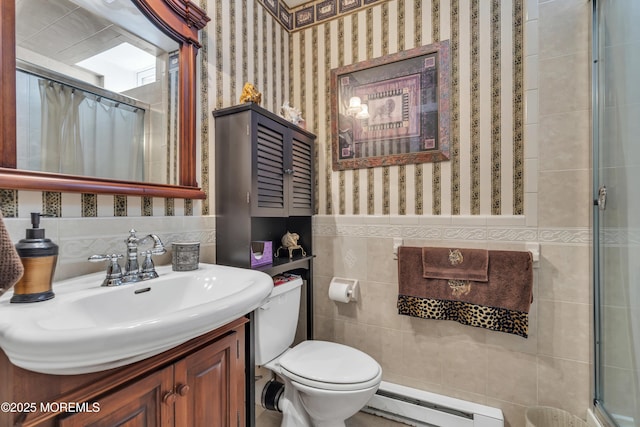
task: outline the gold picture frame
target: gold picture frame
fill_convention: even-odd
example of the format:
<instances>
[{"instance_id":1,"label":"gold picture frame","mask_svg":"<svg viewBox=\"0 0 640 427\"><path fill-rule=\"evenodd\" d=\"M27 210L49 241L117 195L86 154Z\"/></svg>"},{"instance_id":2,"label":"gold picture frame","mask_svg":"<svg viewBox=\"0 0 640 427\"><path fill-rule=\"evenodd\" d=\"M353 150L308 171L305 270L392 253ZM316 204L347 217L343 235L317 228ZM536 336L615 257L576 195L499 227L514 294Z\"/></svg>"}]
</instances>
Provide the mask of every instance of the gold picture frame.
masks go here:
<instances>
[{"instance_id":1,"label":"gold picture frame","mask_svg":"<svg viewBox=\"0 0 640 427\"><path fill-rule=\"evenodd\" d=\"M449 86L450 82L449 41L446 40L417 48L341 67L331 70L331 121L333 170L340 170L441 161L449 159Z\"/></svg>"}]
</instances>

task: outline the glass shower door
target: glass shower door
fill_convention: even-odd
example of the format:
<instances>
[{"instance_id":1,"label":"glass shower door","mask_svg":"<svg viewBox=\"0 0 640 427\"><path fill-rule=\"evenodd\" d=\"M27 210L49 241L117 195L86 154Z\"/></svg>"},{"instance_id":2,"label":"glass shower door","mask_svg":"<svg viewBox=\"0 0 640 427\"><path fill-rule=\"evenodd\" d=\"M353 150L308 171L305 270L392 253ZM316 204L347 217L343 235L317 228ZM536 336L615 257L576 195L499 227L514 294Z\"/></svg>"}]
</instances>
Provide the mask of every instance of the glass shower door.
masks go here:
<instances>
[{"instance_id":1,"label":"glass shower door","mask_svg":"<svg viewBox=\"0 0 640 427\"><path fill-rule=\"evenodd\" d=\"M594 197L596 201L594 215L595 328L596 332L595 366L596 372L595 382L596 406L598 412L618 426L640 426L640 25L640 0L598 0L593 2L594 89Z\"/></svg>"}]
</instances>

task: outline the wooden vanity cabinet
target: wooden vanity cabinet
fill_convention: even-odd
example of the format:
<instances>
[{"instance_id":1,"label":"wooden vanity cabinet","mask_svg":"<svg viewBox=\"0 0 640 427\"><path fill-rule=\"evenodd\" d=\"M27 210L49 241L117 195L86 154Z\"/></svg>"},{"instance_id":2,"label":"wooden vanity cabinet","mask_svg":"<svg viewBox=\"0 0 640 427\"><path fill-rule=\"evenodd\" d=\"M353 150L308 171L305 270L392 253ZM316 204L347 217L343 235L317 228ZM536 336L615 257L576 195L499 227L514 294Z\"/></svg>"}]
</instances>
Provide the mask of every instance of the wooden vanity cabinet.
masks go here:
<instances>
[{"instance_id":1,"label":"wooden vanity cabinet","mask_svg":"<svg viewBox=\"0 0 640 427\"><path fill-rule=\"evenodd\" d=\"M118 391L112 393L97 401L99 405L99 411L93 412L79 412L67 417L60 415L59 427L84 427L88 425L95 427L104 427L125 426L129 427L164 426L173 426L173 409L165 397L173 387L173 367L168 367L145 377Z\"/></svg>"},{"instance_id":2,"label":"wooden vanity cabinet","mask_svg":"<svg viewBox=\"0 0 640 427\"><path fill-rule=\"evenodd\" d=\"M175 426L207 427L212 426L244 426L244 405L240 405L244 400L244 375L238 375L238 371L244 374L244 347L239 346L239 336L227 336L216 348L211 347L195 353L176 363L174 376L177 385L175 391L178 395L175 406Z\"/></svg>"},{"instance_id":3,"label":"wooden vanity cabinet","mask_svg":"<svg viewBox=\"0 0 640 427\"><path fill-rule=\"evenodd\" d=\"M245 426L245 365L245 318L241 318L218 329L161 354L134 364L98 373L67 376L44 375L24 370L11 365L3 354L0 363L0 369L10 374L10 381L13 386L12 396L3 395L0 401L17 402L35 402L39 408L41 402L71 402L84 403L87 410L73 413L47 413L38 411L19 414L0 413L0 427L20 426L25 427L82 427L86 426L99 427L192 427ZM8 392L8 387L2 387L2 393ZM94 402L99 405L99 410L95 410Z\"/></svg>"}]
</instances>

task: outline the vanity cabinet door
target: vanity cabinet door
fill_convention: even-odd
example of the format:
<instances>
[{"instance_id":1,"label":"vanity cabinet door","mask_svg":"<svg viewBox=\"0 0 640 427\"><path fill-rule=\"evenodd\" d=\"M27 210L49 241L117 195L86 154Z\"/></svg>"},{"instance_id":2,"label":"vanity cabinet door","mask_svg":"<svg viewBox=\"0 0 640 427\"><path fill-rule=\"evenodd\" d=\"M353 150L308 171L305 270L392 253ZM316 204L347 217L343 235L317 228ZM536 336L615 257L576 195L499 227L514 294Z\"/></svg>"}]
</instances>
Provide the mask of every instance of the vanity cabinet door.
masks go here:
<instances>
[{"instance_id":1,"label":"vanity cabinet door","mask_svg":"<svg viewBox=\"0 0 640 427\"><path fill-rule=\"evenodd\" d=\"M82 427L86 426L97 427L173 427L174 409L172 402L176 398L173 391L173 367L170 366L147 376L132 384L112 393L105 397L96 400L99 404L99 411L93 412L79 412L59 420L59 427ZM92 407L90 402L88 408Z\"/></svg>"},{"instance_id":2,"label":"vanity cabinet door","mask_svg":"<svg viewBox=\"0 0 640 427\"><path fill-rule=\"evenodd\" d=\"M175 416L176 426L207 427L244 426L244 349L240 340L244 341L243 335L234 331L222 339L198 351L175 364L175 390L178 396L175 405Z\"/></svg>"}]
</instances>

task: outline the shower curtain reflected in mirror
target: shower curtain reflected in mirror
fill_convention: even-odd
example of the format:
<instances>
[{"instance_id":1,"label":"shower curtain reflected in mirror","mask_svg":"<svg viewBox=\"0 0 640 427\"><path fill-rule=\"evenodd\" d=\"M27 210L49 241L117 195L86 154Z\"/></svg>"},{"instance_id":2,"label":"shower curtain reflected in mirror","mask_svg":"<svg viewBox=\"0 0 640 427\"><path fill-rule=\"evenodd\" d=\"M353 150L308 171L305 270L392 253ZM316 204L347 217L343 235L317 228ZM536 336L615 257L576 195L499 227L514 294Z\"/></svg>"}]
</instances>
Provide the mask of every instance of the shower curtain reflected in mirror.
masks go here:
<instances>
[{"instance_id":1,"label":"shower curtain reflected in mirror","mask_svg":"<svg viewBox=\"0 0 640 427\"><path fill-rule=\"evenodd\" d=\"M39 79L38 83L40 96L42 132L41 137L41 171L56 172L78 175L83 175L83 159L79 117L79 107L86 97L80 92L66 86Z\"/></svg>"},{"instance_id":2,"label":"shower curtain reflected in mirror","mask_svg":"<svg viewBox=\"0 0 640 427\"><path fill-rule=\"evenodd\" d=\"M640 426L640 186L640 145L637 140L640 133L640 32L640 3L636 0L596 0L593 5L594 25L594 199L600 198L600 206L596 207L594 217L595 324L596 338L595 363L596 375L595 388L596 406L608 421L621 427Z\"/></svg>"},{"instance_id":3,"label":"shower curtain reflected in mirror","mask_svg":"<svg viewBox=\"0 0 640 427\"><path fill-rule=\"evenodd\" d=\"M87 99L81 106L80 114L81 132L82 138L89 143L84 144L84 175L122 179L132 181L144 181L144 161L143 157L144 137L144 110L118 106L111 101Z\"/></svg>"},{"instance_id":4,"label":"shower curtain reflected in mirror","mask_svg":"<svg viewBox=\"0 0 640 427\"><path fill-rule=\"evenodd\" d=\"M17 109L18 113L17 140L18 169L22 169L134 181L143 181L145 176L144 163L144 144L145 110L94 95L70 86L18 71L17 76Z\"/></svg>"}]
</instances>

